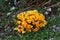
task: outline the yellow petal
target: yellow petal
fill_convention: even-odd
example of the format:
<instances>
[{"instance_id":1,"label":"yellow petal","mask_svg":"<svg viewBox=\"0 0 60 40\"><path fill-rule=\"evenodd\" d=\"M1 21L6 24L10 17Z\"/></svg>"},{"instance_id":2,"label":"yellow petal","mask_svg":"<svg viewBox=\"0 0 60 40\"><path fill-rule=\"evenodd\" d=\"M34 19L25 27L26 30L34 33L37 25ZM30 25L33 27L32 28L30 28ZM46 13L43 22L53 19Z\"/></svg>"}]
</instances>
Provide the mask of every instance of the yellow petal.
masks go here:
<instances>
[{"instance_id":1,"label":"yellow petal","mask_svg":"<svg viewBox=\"0 0 60 40\"><path fill-rule=\"evenodd\" d=\"M22 22L20 21L16 21L16 24L20 24Z\"/></svg>"},{"instance_id":2,"label":"yellow petal","mask_svg":"<svg viewBox=\"0 0 60 40\"><path fill-rule=\"evenodd\" d=\"M14 27L14 30L18 30L17 26L15 29Z\"/></svg>"}]
</instances>

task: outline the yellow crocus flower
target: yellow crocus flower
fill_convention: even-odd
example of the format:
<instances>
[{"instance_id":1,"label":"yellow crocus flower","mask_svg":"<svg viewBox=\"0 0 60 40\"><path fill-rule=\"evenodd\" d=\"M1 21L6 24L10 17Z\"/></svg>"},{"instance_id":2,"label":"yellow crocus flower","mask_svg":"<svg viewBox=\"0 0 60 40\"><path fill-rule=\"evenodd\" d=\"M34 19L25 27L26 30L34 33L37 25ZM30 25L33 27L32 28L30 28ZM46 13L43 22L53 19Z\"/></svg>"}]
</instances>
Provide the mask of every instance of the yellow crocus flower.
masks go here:
<instances>
[{"instance_id":1,"label":"yellow crocus flower","mask_svg":"<svg viewBox=\"0 0 60 40\"><path fill-rule=\"evenodd\" d=\"M15 22L18 26L15 28L13 29L16 30L21 33L29 32L33 32L31 31L36 32L41 28L46 26L45 25L47 24L47 20L46 22L45 17L42 13L40 13L36 10L28 10L30 11L25 11L18 14L17 15L17 19L20 19L15 21L17 22ZM35 29L34 27L35 24ZM20 23L21 23L21 24L20 25ZM24 30L25 29L27 30Z\"/></svg>"}]
</instances>

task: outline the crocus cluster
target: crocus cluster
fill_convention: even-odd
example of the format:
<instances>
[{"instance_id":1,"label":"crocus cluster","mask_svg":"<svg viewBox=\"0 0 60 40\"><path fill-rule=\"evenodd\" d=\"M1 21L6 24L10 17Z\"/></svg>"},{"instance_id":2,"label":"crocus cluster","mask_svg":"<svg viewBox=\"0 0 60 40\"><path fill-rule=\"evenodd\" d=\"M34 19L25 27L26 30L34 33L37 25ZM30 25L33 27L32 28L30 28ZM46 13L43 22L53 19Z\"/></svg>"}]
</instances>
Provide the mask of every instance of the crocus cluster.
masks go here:
<instances>
[{"instance_id":1,"label":"crocus cluster","mask_svg":"<svg viewBox=\"0 0 60 40\"><path fill-rule=\"evenodd\" d=\"M14 28L14 30L16 30L20 33L31 32L35 32L39 31L40 28L45 27L45 26L47 23L46 19L45 21L45 16L41 13L40 13L36 10L30 10L28 11L22 12L18 14L17 15L17 20L16 18L15 22L17 26L17 27Z\"/></svg>"}]
</instances>

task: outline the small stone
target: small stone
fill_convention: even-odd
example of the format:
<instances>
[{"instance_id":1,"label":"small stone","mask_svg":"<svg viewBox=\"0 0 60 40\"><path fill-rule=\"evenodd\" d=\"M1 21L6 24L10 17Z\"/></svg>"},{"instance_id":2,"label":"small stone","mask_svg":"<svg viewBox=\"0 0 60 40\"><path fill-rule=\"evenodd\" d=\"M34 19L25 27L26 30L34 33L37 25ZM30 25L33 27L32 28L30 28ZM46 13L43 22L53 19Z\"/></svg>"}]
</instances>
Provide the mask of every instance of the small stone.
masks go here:
<instances>
[{"instance_id":1,"label":"small stone","mask_svg":"<svg viewBox=\"0 0 60 40\"><path fill-rule=\"evenodd\" d=\"M50 14L47 12L43 13L46 14Z\"/></svg>"},{"instance_id":2,"label":"small stone","mask_svg":"<svg viewBox=\"0 0 60 40\"><path fill-rule=\"evenodd\" d=\"M8 15L6 16L8 16L12 13L10 12L6 14Z\"/></svg>"},{"instance_id":3,"label":"small stone","mask_svg":"<svg viewBox=\"0 0 60 40\"><path fill-rule=\"evenodd\" d=\"M8 4L10 5L12 3L9 2Z\"/></svg>"},{"instance_id":4,"label":"small stone","mask_svg":"<svg viewBox=\"0 0 60 40\"><path fill-rule=\"evenodd\" d=\"M57 25L53 25L53 28L57 27L55 26Z\"/></svg>"},{"instance_id":5,"label":"small stone","mask_svg":"<svg viewBox=\"0 0 60 40\"><path fill-rule=\"evenodd\" d=\"M10 7L10 11L15 10L15 9L14 5L11 9Z\"/></svg>"},{"instance_id":6,"label":"small stone","mask_svg":"<svg viewBox=\"0 0 60 40\"><path fill-rule=\"evenodd\" d=\"M47 11L51 11L51 8L48 8Z\"/></svg>"},{"instance_id":7,"label":"small stone","mask_svg":"<svg viewBox=\"0 0 60 40\"><path fill-rule=\"evenodd\" d=\"M47 7L42 8L45 9L47 9Z\"/></svg>"},{"instance_id":8,"label":"small stone","mask_svg":"<svg viewBox=\"0 0 60 40\"><path fill-rule=\"evenodd\" d=\"M8 16L12 13L10 12L6 14L8 15L6 16Z\"/></svg>"},{"instance_id":9,"label":"small stone","mask_svg":"<svg viewBox=\"0 0 60 40\"><path fill-rule=\"evenodd\" d=\"M57 11L60 11L60 8L58 8Z\"/></svg>"},{"instance_id":10,"label":"small stone","mask_svg":"<svg viewBox=\"0 0 60 40\"><path fill-rule=\"evenodd\" d=\"M15 17L15 15L11 16L14 17Z\"/></svg>"}]
</instances>

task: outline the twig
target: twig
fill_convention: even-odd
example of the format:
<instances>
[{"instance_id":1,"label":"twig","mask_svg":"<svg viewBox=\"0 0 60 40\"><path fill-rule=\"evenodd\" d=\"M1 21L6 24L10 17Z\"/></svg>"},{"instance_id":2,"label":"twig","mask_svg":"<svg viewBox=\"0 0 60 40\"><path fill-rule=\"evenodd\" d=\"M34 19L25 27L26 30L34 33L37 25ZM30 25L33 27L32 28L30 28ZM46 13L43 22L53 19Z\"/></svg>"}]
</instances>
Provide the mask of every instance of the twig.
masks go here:
<instances>
[{"instance_id":1,"label":"twig","mask_svg":"<svg viewBox=\"0 0 60 40\"><path fill-rule=\"evenodd\" d=\"M34 5L28 7L27 8L21 9L18 10L15 15L20 12L25 11L32 8Z\"/></svg>"},{"instance_id":2,"label":"twig","mask_svg":"<svg viewBox=\"0 0 60 40\"><path fill-rule=\"evenodd\" d=\"M45 4L50 4L51 0L50 0L46 2L41 6L47 5Z\"/></svg>"},{"instance_id":3,"label":"twig","mask_svg":"<svg viewBox=\"0 0 60 40\"><path fill-rule=\"evenodd\" d=\"M60 7L60 2L57 2L59 3L49 6L52 7Z\"/></svg>"}]
</instances>

